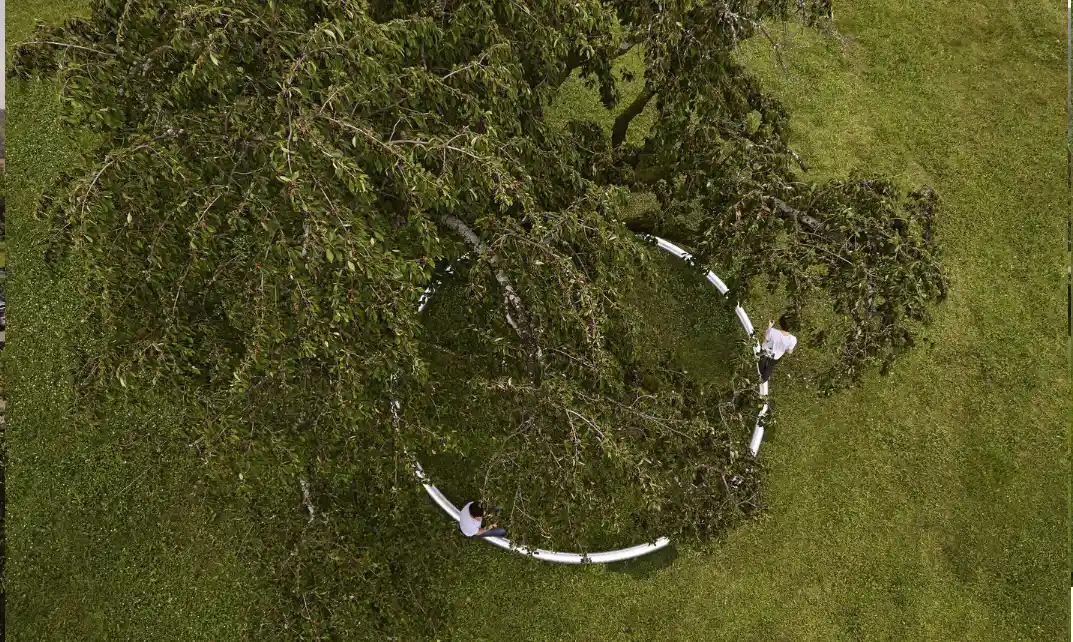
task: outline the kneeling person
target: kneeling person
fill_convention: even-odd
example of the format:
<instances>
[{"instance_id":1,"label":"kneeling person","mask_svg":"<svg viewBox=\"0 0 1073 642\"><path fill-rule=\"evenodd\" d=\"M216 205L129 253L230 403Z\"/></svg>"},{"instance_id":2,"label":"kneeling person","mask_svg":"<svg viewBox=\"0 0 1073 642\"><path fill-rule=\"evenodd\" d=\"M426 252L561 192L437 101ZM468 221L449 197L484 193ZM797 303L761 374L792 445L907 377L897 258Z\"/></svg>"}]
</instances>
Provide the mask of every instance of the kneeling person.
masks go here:
<instances>
[{"instance_id":1,"label":"kneeling person","mask_svg":"<svg viewBox=\"0 0 1073 642\"><path fill-rule=\"evenodd\" d=\"M482 522L484 514L484 507L478 502L469 502L461 508L460 513L459 526L462 533L469 537L475 536L482 537L501 537L505 536L506 532L505 528L499 527L493 524L487 528L482 528Z\"/></svg>"}]
</instances>

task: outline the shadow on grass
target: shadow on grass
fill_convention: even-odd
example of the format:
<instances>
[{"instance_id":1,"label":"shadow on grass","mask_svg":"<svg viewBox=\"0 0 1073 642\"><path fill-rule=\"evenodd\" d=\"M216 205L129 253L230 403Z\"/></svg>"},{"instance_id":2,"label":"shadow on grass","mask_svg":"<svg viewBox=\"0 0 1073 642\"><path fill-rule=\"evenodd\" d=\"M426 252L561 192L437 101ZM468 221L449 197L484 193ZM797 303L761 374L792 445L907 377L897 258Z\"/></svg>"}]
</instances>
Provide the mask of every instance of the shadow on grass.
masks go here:
<instances>
[{"instance_id":1,"label":"shadow on grass","mask_svg":"<svg viewBox=\"0 0 1073 642\"><path fill-rule=\"evenodd\" d=\"M650 554L630 560L606 564L605 567L609 572L625 574L639 580L644 580L653 576L656 572L672 565L678 557L676 546L672 541L668 546Z\"/></svg>"}]
</instances>

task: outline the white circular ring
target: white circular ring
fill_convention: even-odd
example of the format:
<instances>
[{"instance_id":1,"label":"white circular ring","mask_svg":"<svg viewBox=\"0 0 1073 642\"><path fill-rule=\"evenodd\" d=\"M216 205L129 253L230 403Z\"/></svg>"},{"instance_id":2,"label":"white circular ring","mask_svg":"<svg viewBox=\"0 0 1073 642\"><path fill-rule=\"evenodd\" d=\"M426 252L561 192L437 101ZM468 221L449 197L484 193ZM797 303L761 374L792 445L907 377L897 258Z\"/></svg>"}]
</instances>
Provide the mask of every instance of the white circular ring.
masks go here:
<instances>
[{"instance_id":1,"label":"white circular ring","mask_svg":"<svg viewBox=\"0 0 1073 642\"><path fill-rule=\"evenodd\" d=\"M592 553L569 553L522 546L501 537L481 537L481 539L502 548L545 561L568 564L608 563L633 559L662 549L671 542L668 538L662 537L651 543L616 550ZM414 473L434 502L455 521L460 520L460 510L435 487L423 470L419 462L414 463ZM654 239L658 247L688 262L692 262L692 255L670 242L655 236L641 235L641 238ZM735 312L742 327L748 336L754 340L754 354L760 354L760 344L755 339L753 325L741 305L736 305ZM759 414L750 445L750 451L756 457L764 432L762 421L768 410L766 401ZM705 278L725 296L729 294L729 287L710 270ZM418 312L423 311L439 283L438 281L425 290L419 302ZM759 394L766 399L768 392L767 382L760 382ZM391 413L397 418L400 404L397 400L391 403ZM449 265L446 272L453 273Z\"/></svg>"}]
</instances>

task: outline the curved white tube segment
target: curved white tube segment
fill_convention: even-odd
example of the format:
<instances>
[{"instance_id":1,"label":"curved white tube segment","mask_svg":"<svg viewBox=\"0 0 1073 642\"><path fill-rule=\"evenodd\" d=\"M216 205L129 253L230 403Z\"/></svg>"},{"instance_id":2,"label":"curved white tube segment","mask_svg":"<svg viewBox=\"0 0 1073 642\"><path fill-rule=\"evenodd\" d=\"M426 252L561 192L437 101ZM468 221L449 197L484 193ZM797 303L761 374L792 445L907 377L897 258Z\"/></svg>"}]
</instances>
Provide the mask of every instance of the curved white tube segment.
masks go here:
<instances>
[{"instance_id":1,"label":"curved white tube segment","mask_svg":"<svg viewBox=\"0 0 1073 642\"><path fill-rule=\"evenodd\" d=\"M481 537L486 541L501 548L549 562L568 564L607 563L629 560L662 549L671 542L663 536L654 542L616 550L592 553L571 553L524 547L501 537ZM414 468L414 473L434 502L455 521L460 520L460 510L433 485L418 462ZM764 432L762 419L769 409L766 403L759 413L750 445L750 451L756 457ZM692 255L676 245L656 236L640 235L655 240L660 248L686 261L692 261ZM737 305L734 311L748 336L753 337L753 326L747 314L741 306ZM725 296L729 293L728 286L713 272L709 271L705 278ZM432 297L439 280L426 289L419 301L418 312L422 312ZM768 391L768 382L762 382L759 386L760 395L766 398ZM400 403L396 400L392 402L392 413L397 416ZM759 354L760 346L758 342L754 347L754 354ZM447 266L446 273L453 273L452 266Z\"/></svg>"},{"instance_id":2,"label":"curved white tube segment","mask_svg":"<svg viewBox=\"0 0 1073 642\"><path fill-rule=\"evenodd\" d=\"M588 554L553 551L543 549L522 547L503 537L483 537L480 538L506 550L511 550L544 561L567 564L606 563L628 560L662 549L670 543L669 538L663 537L650 544L644 544L622 549ZM415 473L427 492L437 505L455 521L460 520L460 510L435 487L430 482L418 462L415 467Z\"/></svg>"},{"instance_id":3,"label":"curved white tube segment","mask_svg":"<svg viewBox=\"0 0 1073 642\"><path fill-rule=\"evenodd\" d=\"M751 337L754 333L754 328L747 314L741 306L737 305L735 308L735 312L745 332Z\"/></svg>"}]
</instances>

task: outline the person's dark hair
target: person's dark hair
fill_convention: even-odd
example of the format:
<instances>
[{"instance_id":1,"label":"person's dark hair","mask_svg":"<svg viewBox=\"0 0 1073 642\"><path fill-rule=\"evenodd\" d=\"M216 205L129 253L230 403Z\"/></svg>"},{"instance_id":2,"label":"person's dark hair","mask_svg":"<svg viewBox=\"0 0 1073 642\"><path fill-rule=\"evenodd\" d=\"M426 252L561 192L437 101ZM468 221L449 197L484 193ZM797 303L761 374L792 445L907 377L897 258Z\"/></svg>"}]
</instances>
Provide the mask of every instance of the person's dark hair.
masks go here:
<instances>
[{"instance_id":1,"label":"person's dark hair","mask_svg":"<svg viewBox=\"0 0 1073 642\"><path fill-rule=\"evenodd\" d=\"M781 315L778 320L776 327L781 330L789 332L797 329L798 315L796 311L791 311Z\"/></svg>"},{"instance_id":2,"label":"person's dark hair","mask_svg":"<svg viewBox=\"0 0 1073 642\"><path fill-rule=\"evenodd\" d=\"M472 502L469 507L469 511L472 517L476 518L483 517L484 511L482 504L478 502Z\"/></svg>"}]
</instances>

